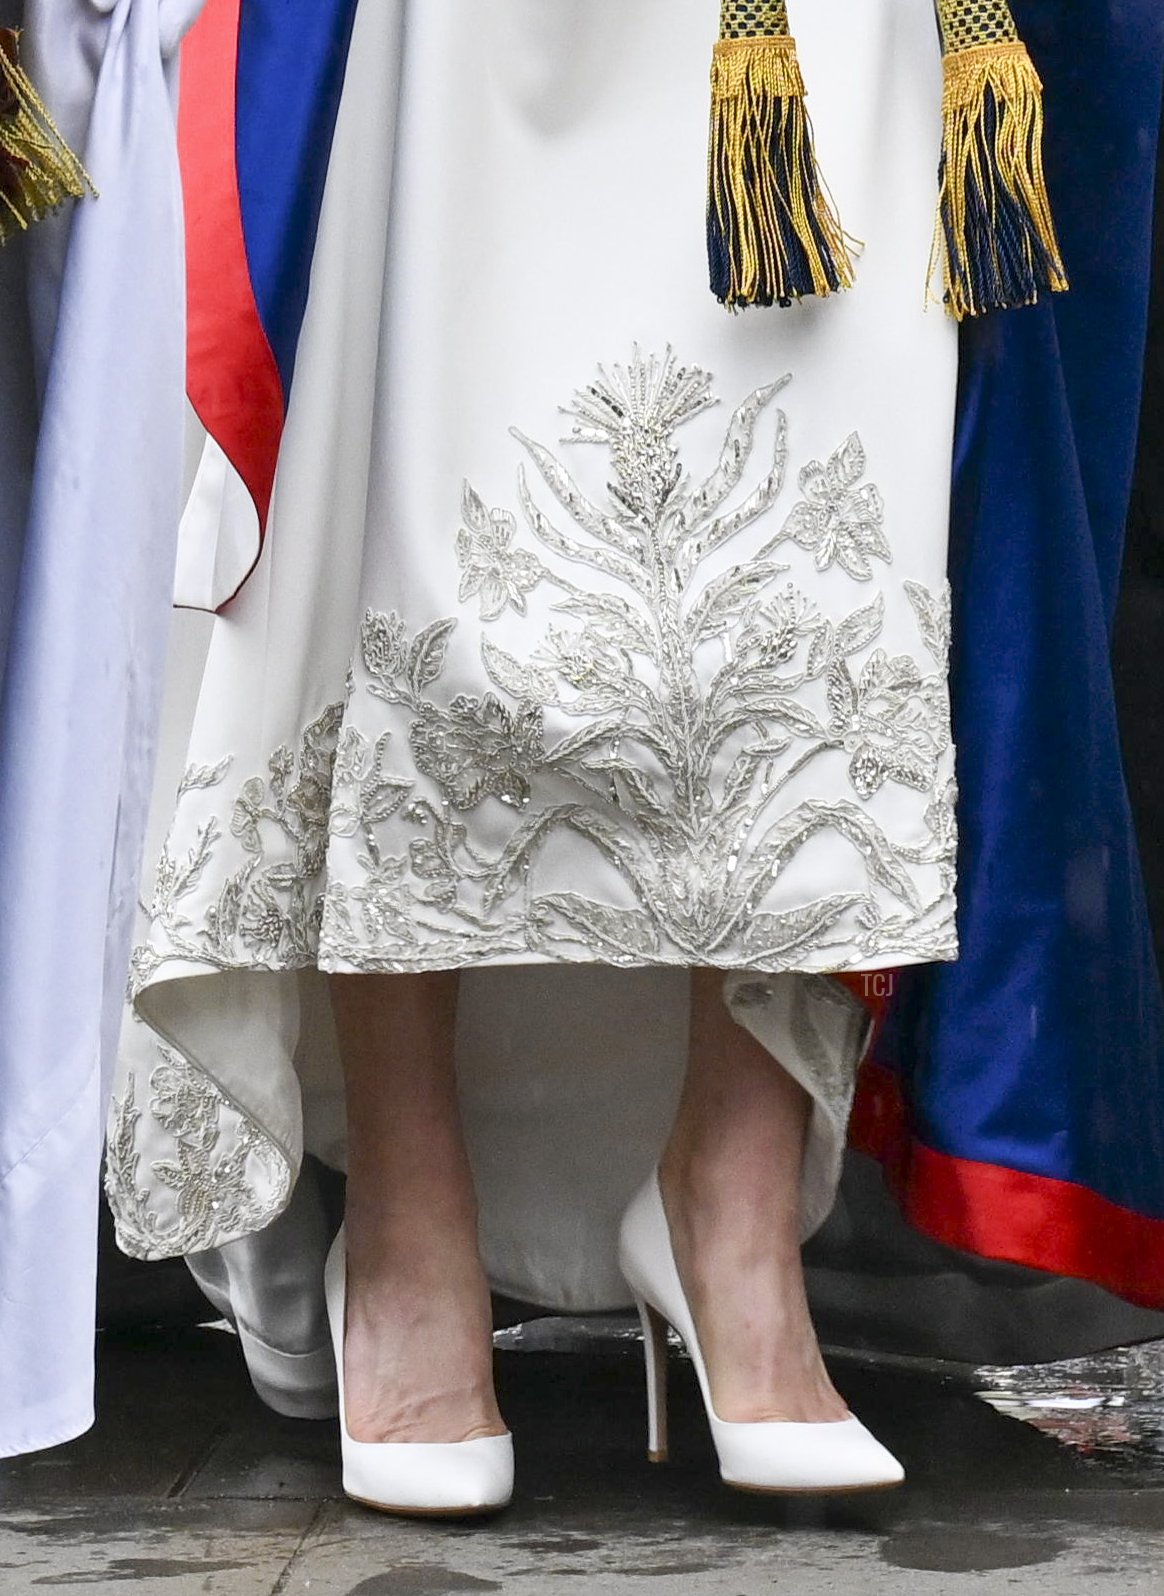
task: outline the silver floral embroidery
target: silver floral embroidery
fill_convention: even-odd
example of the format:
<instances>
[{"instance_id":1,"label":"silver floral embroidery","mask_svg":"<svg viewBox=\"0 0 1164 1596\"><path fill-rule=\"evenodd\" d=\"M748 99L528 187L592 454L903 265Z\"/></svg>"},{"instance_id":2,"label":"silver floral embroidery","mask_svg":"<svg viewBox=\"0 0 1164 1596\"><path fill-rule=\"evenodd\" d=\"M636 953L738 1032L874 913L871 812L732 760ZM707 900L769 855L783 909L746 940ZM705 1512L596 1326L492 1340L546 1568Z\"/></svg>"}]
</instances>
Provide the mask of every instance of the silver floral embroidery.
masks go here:
<instances>
[{"instance_id":1,"label":"silver floral embroidery","mask_svg":"<svg viewBox=\"0 0 1164 1596\"><path fill-rule=\"evenodd\" d=\"M540 563L528 552L511 548L517 527L516 519L510 512L499 509L489 510L467 483L463 491L462 512L466 523L457 535L456 556L463 573L458 595L461 604L476 595L479 599L481 620L494 621L510 606L523 616L527 611L526 597L543 579L545 572Z\"/></svg>"},{"instance_id":2,"label":"silver floral embroidery","mask_svg":"<svg viewBox=\"0 0 1164 1596\"><path fill-rule=\"evenodd\" d=\"M105 1188L115 1222L119 1247L132 1256L150 1259L204 1250L265 1226L282 1211L290 1193L291 1172L286 1160L256 1126L234 1111L212 1082L171 1047L158 1047L160 1061L149 1076L149 1145L156 1151L162 1146L170 1155L149 1160L150 1185L141 1183L139 1138L144 1111L136 1103L136 1081L131 1075L124 1093L113 1105L106 1154ZM160 1213L159 1193L170 1193L170 1214Z\"/></svg>"},{"instance_id":3,"label":"silver floral embroidery","mask_svg":"<svg viewBox=\"0 0 1164 1596\"><path fill-rule=\"evenodd\" d=\"M788 420L777 411L772 466L736 506L725 508L743 481L760 419L789 378L756 390L733 414L714 474L696 486L685 477L674 434L714 402L706 373L679 365L670 353L601 372L565 412L574 422L567 442L606 445L615 468L606 509L591 500L551 449L514 432L564 522L540 503L525 466L517 473L521 517L544 553L520 564L513 519L465 486L463 505L477 555L494 527L492 580L475 566L471 596L497 615L537 584L558 590L554 609L572 624L550 625L524 661L482 635L481 662L495 692L437 697L456 620L445 617L412 636L400 615L368 612L360 641L369 694L408 713L393 720L397 738L406 730L416 788L385 830L364 815L360 881L331 880L322 931L326 958L354 968L415 968L509 956L704 963L772 969L843 966L895 950L907 957L946 957L953 950L951 872L940 873L953 833L941 792L949 780L950 742L944 673L948 602L913 583L907 590L937 672L875 646L885 624L883 595L834 621L826 618L770 555L789 540L866 582L870 555L889 561L880 493L863 478L867 460L857 435L799 478L806 498L759 556L704 576L707 558L773 509L785 482ZM774 881L822 831L862 856L868 887L776 912L765 905ZM537 862L553 838L567 833L587 844L623 882L617 903L577 891L537 892ZM895 845L866 805L889 783L931 795L924 820L942 828L923 848ZM781 797L816 761L845 755L854 800ZM489 857L465 816L490 799L511 806L516 817L506 846ZM912 865L939 864L940 894L924 903ZM556 741L546 730L550 711L581 723ZM571 567L601 581L598 591L575 582ZM461 528L457 555L464 569L469 535ZM509 588L515 569L526 573L520 594Z\"/></svg>"},{"instance_id":4,"label":"silver floral embroidery","mask_svg":"<svg viewBox=\"0 0 1164 1596\"><path fill-rule=\"evenodd\" d=\"M866 592L855 608L825 614L812 567L869 584L877 561L892 566L882 503L857 435L799 474L800 499L767 543L762 531L785 491L789 422L774 402L790 378L757 388L731 414L714 468L704 480L686 475L675 436L716 402L706 372L637 353L629 364L601 370L567 409L568 444L605 448L614 467L605 504L587 494L554 451L518 432L517 512L491 507L466 483L455 543L461 602L480 626L480 690L441 693L458 618L445 615L415 629L394 611L366 612L347 703L328 704L299 738L231 789L232 757L188 768L178 795L180 822L156 872L149 943L135 951L131 987L138 992L174 963L210 968L405 970L531 958L701 964L757 973L734 1002L768 1001L763 976L954 956L955 795L946 682L950 632L949 592L903 583L929 663L884 647L886 591ZM143 1109L133 1077L113 1112L106 1180L123 1247L147 1257L211 1247L265 1224L283 1207L291 1173L282 1152L172 1049L162 1047ZM859 863L846 889L806 896L811 869L782 894L788 875L821 838ZM488 634L501 617L525 616L531 593L551 596L554 615L519 659ZM565 841L576 851L571 885L540 886L544 860ZM752 526L760 545L724 567L724 553ZM772 453L745 485L765 417ZM819 1086L829 1103L852 1088L849 1074ZM382 709L350 712L357 690ZM886 810L883 795L896 789L910 803Z\"/></svg>"},{"instance_id":5,"label":"silver floral embroidery","mask_svg":"<svg viewBox=\"0 0 1164 1596\"><path fill-rule=\"evenodd\" d=\"M865 451L857 434L852 434L832 455L826 465L814 460L800 472L799 487L805 498L795 506L784 528L784 536L792 538L798 545L814 554L817 570L825 571L836 561L854 580L867 581L872 578L871 556L890 562L891 550L883 529L884 507L879 491L873 484L858 485L866 467Z\"/></svg>"},{"instance_id":6,"label":"silver floral embroidery","mask_svg":"<svg viewBox=\"0 0 1164 1596\"><path fill-rule=\"evenodd\" d=\"M229 830L245 857L227 876L198 924L190 919L188 903L224 842L221 823L214 814L198 827L193 845L180 860L168 839L159 861L150 911L151 944L135 950L129 984L132 997L171 960L189 960L218 969L245 967L286 969L310 966L317 957L328 830L343 825L343 809L333 810L333 778L344 705L329 706L304 731L297 752L282 744L270 757L266 777L250 777L242 784L230 811ZM194 767L185 774L179 796L220 786L233 762L226 758L214 767ZM378 818L388 810L377 802L379 782L358 794L363 810Z\"/></svg>"},{"instance_id":7,"label":"silver floral embroidery","mask_svg":"<svg viewBox=\"0 0 1164 1596\"><path fill-rule=\"evenodd\" d=\"M867 583L873 558L891 562L882 503L858 435L800 473L801 499L774 537L736 565L708 560L775 509L786 481L788 418L773 404L789 377L758 388L731 415L714 471L700 482L685 474L675 436L715 402L705 371L637 353L628 365L605 369L568 405L569 443L604 446L614 467L606 505L593 501L551 449L515 431L527 459L516 476L520 518L541 554L520 546L517 518L465 486L456 545L462 601L479 611L485 691L440 696L457 619L443 616L414 631L398 613L368 610L359 635L363 690L388 708L388 728L374 741L333 704L305 731L300 750L277 749L266 775L242 783L228 824L246 856L197 925L186 912L212 855L226 844L217 818L205 820L186 858L162 857L151 947L136 956L139 980L173 957L225 967L289 968L315 961L355 969L411 969L520 957L699 963L775 972L953 955L954 791L945 671L949 644L949 595L904 584L931 666L879 646L885 623L884 592L841 615L826 615L774 555L781 545ZM864 884L789 906L778 890L799 856L821 836L857 855ZM522 660L493 642L487 627L538 588L551 590L555 614ZM578 887L539 889L539 864L555 837L579 846ZM890 836L873 802L889 786L918 793L908 842ZM473 813L498 802L513 816L503 846L485 848ZM749 490L743 485L765 413L774 437L771 458ZM842 760L852 797L822 772L831 800L812 795L814 765ZM187 774L188 794L223 783L228 761ZM323 895L323 865L328 834L340 845ZM597 891L583 860L594 857Z\"/></svg>"}]
</instances>

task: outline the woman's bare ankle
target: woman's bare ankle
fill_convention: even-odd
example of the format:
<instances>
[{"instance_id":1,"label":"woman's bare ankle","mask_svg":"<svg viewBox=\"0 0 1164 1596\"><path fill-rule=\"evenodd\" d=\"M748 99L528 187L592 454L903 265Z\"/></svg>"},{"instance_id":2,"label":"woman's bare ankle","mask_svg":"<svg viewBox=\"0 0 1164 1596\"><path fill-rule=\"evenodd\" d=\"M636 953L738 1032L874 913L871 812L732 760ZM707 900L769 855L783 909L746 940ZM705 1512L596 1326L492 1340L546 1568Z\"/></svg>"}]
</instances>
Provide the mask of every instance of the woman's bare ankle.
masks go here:
<instances>
[{"instance_id":1,"label":"woman's bare ankle","mask_svg":"<svg viewBox=\"0 0 1164 1596\"><path fill-rule=\"evenodd\" d=\"M489 1290L477 1252L475 1235L460 1227L441 1235L426 1226L365 1230L357 1252L350 1245L345 1342L345 1393L349 1431L356 1440L447 1443L506 1433L493 1386L492 1313Z\"/></svg>"},{"instance_id":2,"label":"woman's bare ankle","mask_svg":"<svg viewBox=\"0 0 1164 1596\"><path fill-rule=\"evenodd\" d=\"M792 1194L774 1188L771 1167L758 1179L733 1161L687 1147L670 1147L660 1164L660 1185L680 1277L696 1323L718 1417L731 1422L827 1422L845 1419L848 1410L827 1375L807 1305L798 1233L798 1203Z\"/></svg>"}]
</instances>

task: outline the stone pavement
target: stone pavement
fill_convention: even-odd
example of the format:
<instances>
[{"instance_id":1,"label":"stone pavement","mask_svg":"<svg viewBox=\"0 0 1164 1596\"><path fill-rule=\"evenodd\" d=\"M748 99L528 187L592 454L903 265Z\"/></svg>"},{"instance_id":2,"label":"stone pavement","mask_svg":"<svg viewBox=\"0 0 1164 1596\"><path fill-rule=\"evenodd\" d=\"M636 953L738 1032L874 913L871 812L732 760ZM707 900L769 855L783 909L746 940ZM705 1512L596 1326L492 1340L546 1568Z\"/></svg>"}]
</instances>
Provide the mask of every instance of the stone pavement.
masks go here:
<instances>
[{"instance_id":1,"label":"stone pavement","mask_svg":"<svg viewBox=\"0 0 1164 1596\"><path fill-rule=\"evenodd\" d=\"M337 1490L337 1443L331 1426L282 1420L265 1410L250 1391L232 1335L213 1329L102 1338L98 1427L72 1445L0 1466L0 1594L11 1596L87 1587L104 1596L448 1596L503 1591L509 1596L761 1596L948 1596L1087 1591L1089 1596L1163 1596L1164 1578L1164 1359L1159 1348L1067 1366L1007 1372L836 1359L833 1372L855 1408L903 1459L911 1476L905 1489L884 1495L795 1502L737 1496L716 1483L690 1368L677 1359L672 1371L674 1463L652 1468L644 1458L641 1353L625 1329L582 1335L562 1323L500 1336L499 1375L504 1407L518 1442L518 1485L514 1507L494 1521L448 1525L397 1521L345 1504Z\"/></svg>"}]
</instances>

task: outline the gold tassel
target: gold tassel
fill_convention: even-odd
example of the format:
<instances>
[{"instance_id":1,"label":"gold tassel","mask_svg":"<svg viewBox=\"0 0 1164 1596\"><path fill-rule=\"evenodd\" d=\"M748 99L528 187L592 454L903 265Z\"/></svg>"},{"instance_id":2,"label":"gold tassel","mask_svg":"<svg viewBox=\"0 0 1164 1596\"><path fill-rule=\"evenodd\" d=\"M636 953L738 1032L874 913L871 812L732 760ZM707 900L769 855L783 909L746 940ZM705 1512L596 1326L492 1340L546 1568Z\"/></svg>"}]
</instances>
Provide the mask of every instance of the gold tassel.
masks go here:
<instances>
[{"instance_id":1,"label":"gold tassel","mask_svg":"<svg viewBox=\"0 0 1164 1596\"><path fill-rule=\"evenodd\" d=\"M82 164L63 139L52 118L19 64L19 36L14 29L0 29L0 246L71 198L97 193Z\"/></svg>"},{"instance_id":2,"label":"gold tassel","mask_svg":"<svg viewBox=\"0 0 1164 1596\"><path fill-rule=\"evenodd\" d=\"M853 265L847 238L819 172L795 42L788 32L785 0L762 0L757 4L724 0L722 34L713 58L707 229L711 287L717 298L732 310L751 305L787 304L808 295L825 296L853 285Z\"/></svg>"},{"instance_id":3,"label":"gold tassel","mask_svg":"<svg viewBox=\"0 0 1164 1596\"><path fill-rule=\"evenodd\" d=\"M945 301L955 319L1036 303L1041 292L1064 292L1069 286L1056 234L1043 165L1044 114L1041 81L1004 0L968 6L964 0L938 0L945 44L944 138L938 211L929 281L941 266Z\"/></svg>"}]
</instances>

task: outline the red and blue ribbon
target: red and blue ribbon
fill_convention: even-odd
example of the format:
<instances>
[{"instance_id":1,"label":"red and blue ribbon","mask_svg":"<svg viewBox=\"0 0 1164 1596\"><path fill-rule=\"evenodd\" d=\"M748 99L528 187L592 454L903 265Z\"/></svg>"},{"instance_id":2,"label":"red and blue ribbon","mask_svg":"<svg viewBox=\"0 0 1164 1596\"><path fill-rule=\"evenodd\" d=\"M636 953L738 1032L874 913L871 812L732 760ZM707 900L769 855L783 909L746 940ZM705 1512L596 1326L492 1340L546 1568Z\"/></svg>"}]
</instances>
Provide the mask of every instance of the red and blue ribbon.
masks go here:
<instances>
[{"instance_id":1,"label":"red and blue ribbon","mask_svg":"<svg viewBox=\"0 0 1164 1596\"><path fill-rule=\"evenodd\" d=\"M312 260L357 0L209 0L183 46L179 138L186 216L188 276L188 390L191 403L247 488L257 510L261 545L269 514L275 473L308 293Z\"/></svg>"}]
</instances>

